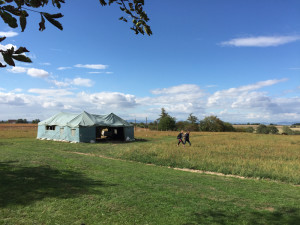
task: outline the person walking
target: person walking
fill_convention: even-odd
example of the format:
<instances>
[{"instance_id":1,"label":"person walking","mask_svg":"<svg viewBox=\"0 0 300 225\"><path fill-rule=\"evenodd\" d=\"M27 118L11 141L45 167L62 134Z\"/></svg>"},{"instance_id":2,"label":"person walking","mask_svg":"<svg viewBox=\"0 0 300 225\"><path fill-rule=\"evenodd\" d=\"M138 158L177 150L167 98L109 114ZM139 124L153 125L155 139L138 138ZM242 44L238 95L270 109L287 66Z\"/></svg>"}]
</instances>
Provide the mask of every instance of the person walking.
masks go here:
<instances>
[{"instance_id":1,"label":"person walking","mask_svg":"<svg viewBox=\"0 0 300 225\"><path fill-rule=\"evenodd\" d=\"M191 143L189 139L190 133L190 131L187 131L184 136L185 138L184 144L186 144L187 141L191 147Z\"/></svg>"},{"instance_id":2,"label":"person walking","mask_svg":"<svg viewBox=\"0 0 300 225\"><path fill-rule=\"evenodd\" d=\"M178 135L177 137L178 141L177 147L178 146L180 145L181 142L185 148L185 145L182 139L183 137L183 130L181 130L181 131Z\"/></svg>"}]
</instances>

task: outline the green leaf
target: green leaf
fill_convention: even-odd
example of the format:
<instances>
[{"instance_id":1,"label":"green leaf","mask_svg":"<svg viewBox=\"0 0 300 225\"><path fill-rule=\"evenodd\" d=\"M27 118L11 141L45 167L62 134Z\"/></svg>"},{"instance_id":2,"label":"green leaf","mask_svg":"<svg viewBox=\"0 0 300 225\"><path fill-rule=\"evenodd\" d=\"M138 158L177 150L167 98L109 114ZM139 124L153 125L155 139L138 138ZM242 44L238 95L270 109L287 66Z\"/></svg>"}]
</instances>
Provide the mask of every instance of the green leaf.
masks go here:
<instances>
[{"instance_id":1,"label":"green leaf","mask_svg":"<svg viewBox=\"0 0 300 225\"><path fill-rule=\"evenodd\" d=\"M5 37L1 37L0 39L0 43L1 42L7 38Z\"/></svg>"},{"instance_id":2,"label":"green leaf","mask_svg":"<svg viewBox=\"0 0 300 225\"><path fill-rule=\"evenodd\" d=\"M30 63L32 63L31 59L28 57L24 55L12 55L12 58L18 61Z\"/></svg>"},{"instance_id":3,"label":"green leaf","mask_svg":"<svg viewBox=\"0 0 300 225\"><path fill-rule=\"evenodd\" d=\"M27 22L26 17L23 13L20 17L20 21L21 31L23 32L25 30Z\"/></svg>"},{"instance_id":4,"label":"green leaf","mask_svg":"<svg viewBox=\"0 0 300 225\"><path fill-rule=\"evenodd\" d=\"M48 14L52 17L50 18L60 18L64 16L60 13L56 13L58 14Z\"/></svg>"},{"instance_id":5,"label":"green leaf","mask_svg":"<svg viewBox=\"0 0 300 225\"><path fill-rule=\"evenodd\" d=\"M45 26L45 20L41 12L41 22L39 24L39 30L42 31L46 29Z\"/></svg>"},{"instance_id":6,"label":"green leaf","mask_svg":"<svg viewBox=\"0 0 300 225\"><path fill-rule=\"evenodd\" d=\"M7 64L11 66L15 66L15 64L12 58L12 54L10 52L6 51L1 53L3 54L2 55L4 60Z\"/></svg>"},{"instance_id":7,"label":"green leaf","mask_svg":"<svg viewBox=\"0 0 300 225\"><path fill-rule=\"evenodd\" d=\"M108 4L104 1L106 0L99 0L101 5L104 6Z\"/></svg>"},{"instance_id":8,"label":"green leaf","mask_svg":"<svg viewBox=\"0 0 300 225\"><path fill-rule=\"evenodd\" d=\"M10 14L4 11L4 13L2 10L1 15L1 16L4 22L8 24L11 28L15 28L18 27L17 21L16 18L15 18Z\"/></svg>"},{"instance_id":9,"label":"green leaf","mask_svg":"<svg viewBox=\"0 0 300 225\"><path fill-rule=\"evenodd\" d=\"M61 7L61 3L65 3L65 1L63 0L52 0L52 2L53 6L57 5L55 6L60 9Z\"/></svg>"},{"instance_id":10,"label":"green leaf","mask_svg":"<svg viewBox=\"0 0 300 225\"><path fill-rule=\"evenodd\" d=\"M55 20L51 17L52 15L47 13L43 13L46 19L52 24L58 28L58 29L63 30L63 28L61 24L61 23L56 20Z\"/></svg>"},{"instance_id":11,"label":"green leaf","mask_svg":"<svg viewBox=\"0 0 300 225\"><path fill-rule=\"evenodd\" d=\"M24 0L14 0L17 5L20 10L23 4L24 6Z\"/></svg>"},{"instance_id":12,"label":"green leaf","mask_svg":"<svg viewBox=\"0 0 300 225\"><path fill-rule=\"evenodd\" d=\"M13 53L16 54L21 54L26 52L30 52L24 47L20 47Z\"/></svg>"},{"instance_id":13,"label":"green leaf","mask_svg":"<svg viewBox=\"0 0 300 225\"><path fill-rule=\"evenodd\" d=\"M7 6L3 6L2 9L4 9L4 10L9 12L13 14L13 15L20 16L21 15L21 11L17 8L13 7L15 6L8 5Z\"/></svg>"}]
</instances>

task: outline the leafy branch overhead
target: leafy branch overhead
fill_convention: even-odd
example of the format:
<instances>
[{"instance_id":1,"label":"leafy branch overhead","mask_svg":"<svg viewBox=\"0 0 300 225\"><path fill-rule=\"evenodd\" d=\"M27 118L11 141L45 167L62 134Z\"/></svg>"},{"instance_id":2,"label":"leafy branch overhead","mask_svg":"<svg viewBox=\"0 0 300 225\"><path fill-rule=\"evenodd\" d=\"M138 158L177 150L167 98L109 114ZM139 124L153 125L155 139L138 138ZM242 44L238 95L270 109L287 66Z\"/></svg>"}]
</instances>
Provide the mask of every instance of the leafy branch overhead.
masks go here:
<instances>
[{"instance_id":1,"label":"leafy branch overhead","mask_svg":"<svg viewBox=\"0 0 300 225\"><path fill-rule=\"evenodd\" d=\"M150 26L146 23L150 20L149 19L146 13L143 8L144 4L144 0L109 0L108 3L110 5L114 3L120 5L120 10L126 13L128 17L132 19L133 26L129 29L132 29L136 34L140 33L144 35L145 33L150 36L152 33ZM100 4L103 6L107 5L106 1L104 0L100 0ZM118 19L128 23L128 20L123 16Z\"/></svg>"},{"instance_id":2,"label":"leafy branch overhead","mask_svg":"<svg viewBox=\"0 0 300 225\"><path fill-rule=\"evenodd\" d=\"M39 23L39 30L42 31L46 29L45 23L47 21L59 29L63 31L63 25L57 20L64 16L60 13L51 14L46 12L38 11L36 10L49 4L49 0L0 0L0 15L4 23L5 23L10 27L14 29L20 27L22 32L26 29L27 21L27 17L29 16L29 12L38 13L41 15L41 20ZM144 4L144 0L99 0L102 6L110 5L115 3L119 5L121 11L123 11L126 15L118 19L128 23L128 18L132 18L132 25L131 29L137 34L146 34L150 36L152 33L150 26L146 23L150 20L143 8ZM25 52L30 52L25 47L21 47L15 51L13 47L10 49L4 50L0 50L4 60L7 64L11 66L15 66L14 60L25 62L32 62L29 58L25 56ZM65 0L51 0L53 7L60 9L62 4L65 3ZM4 67L7 66L0 63L0 67ZM0 38L0 43L6 38ZM27 50L25 51L19 50L20 49Z\"/></svg>"}]
</instances>

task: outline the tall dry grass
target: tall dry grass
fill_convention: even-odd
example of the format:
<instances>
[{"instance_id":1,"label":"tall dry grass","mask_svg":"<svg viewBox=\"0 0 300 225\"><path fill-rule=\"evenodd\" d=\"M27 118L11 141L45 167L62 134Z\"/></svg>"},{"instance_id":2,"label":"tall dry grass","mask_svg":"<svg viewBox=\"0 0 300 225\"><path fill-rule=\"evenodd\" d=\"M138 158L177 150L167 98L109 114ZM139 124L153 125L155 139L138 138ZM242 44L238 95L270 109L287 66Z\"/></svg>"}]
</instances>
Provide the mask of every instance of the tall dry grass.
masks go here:
<instances>
[{"instance_id":1,"label":"tall dry grass","mask_svg":"<svg viewBox=\"0 0 300 225\"><path fill-rule=\"evenodd\" d=\"M37 133L37 125L35 124L0 124L0 138L29 138L36 137Z\"/></svg>"},{"instance_id":2,"label":"tall dry grass","mask_svg":"<svg viewBox=\"0 0 300 225\"><path fill-rule=\"evenodd\" d=\"M177 141L176 137L179 132L167 132L143 130L140 129L135 132L136 142L124 144L116 144L76 145L66 151L75 151L90 152L107 156L166 166L178 167L196 169L250 177L265 178L298 184L300 184L300 135L272 135L241 133L221 133L199 132L191 132L190 138L193 146L177 147ZM0 125L0 139L5 138L35 138L37 133L37 127L24 126L22 127L14 126L8 129ZM57 143L52 146L60 145L64 145L59 147L68 147L62 143Z\"/></svg>"},{"instance_id":3,"label":"tall dry grass","mask_svg":"<svg viewBox=\"0 0 300 225\"><path fill-rule=\"evenodd\" d=\"M207 133L201 132L191 133L190 139L193 146L177 147L177 142L176 137L178 132L159 132L148 131L144 132L136 132L136 138L153 139L153 141L142 145L136 145L126 151L122 151L122 156L132 160L142 161L162 165L176 166L188 168L212 171L238 175L249 177L268 178L287 182L300 183L300 136L265 135L244 133Z\"/></svg>"}]
</instances>

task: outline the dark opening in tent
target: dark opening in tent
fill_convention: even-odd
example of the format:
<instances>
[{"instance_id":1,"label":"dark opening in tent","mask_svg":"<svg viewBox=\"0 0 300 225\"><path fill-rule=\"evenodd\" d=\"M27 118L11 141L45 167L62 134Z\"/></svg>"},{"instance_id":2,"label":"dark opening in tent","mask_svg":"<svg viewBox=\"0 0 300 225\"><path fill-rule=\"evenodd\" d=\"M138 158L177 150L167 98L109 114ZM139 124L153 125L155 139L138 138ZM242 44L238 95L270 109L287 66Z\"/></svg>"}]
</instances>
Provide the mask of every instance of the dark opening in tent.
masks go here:
<instances>
[{"instance_id":1,"label":"dark opening in tent","mask_svg":"<svg viewBox=\"0 0 300 225\"><path fill-rule=\"evenodd\" d=\"M116 115L112 113L105 115L99 115L91 114L84 112L77 114L65 113L61 112L45 120L38 123L38 131L37 138L42 139L62 141L75 142L95 142L100 141L104 138L116 140L127 141L134 140L134 127L129 123Z\"/></svg>"}]
</instances>

